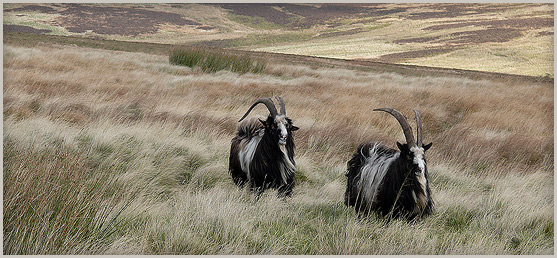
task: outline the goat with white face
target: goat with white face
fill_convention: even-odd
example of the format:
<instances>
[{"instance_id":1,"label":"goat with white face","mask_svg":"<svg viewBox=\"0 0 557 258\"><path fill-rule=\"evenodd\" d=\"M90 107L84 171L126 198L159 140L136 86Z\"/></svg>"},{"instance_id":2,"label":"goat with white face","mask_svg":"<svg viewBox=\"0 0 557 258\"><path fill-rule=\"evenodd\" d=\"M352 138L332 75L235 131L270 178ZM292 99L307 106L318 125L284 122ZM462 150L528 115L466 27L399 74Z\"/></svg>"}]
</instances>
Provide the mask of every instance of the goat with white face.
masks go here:
<instances>
[{"instance_id":1,"label":"goat with white face","mask_svg":"<svg viewBox=\"0 0 557 258\"><path fill-rule=\"evenodd\" d=\"M290 196L294 185L294 175L295 169L294 152L295 146L292 132L300 129L293 125L291 119L287 117L284 102L281 97L275 97L279 101L280 109L280 114L277 110L271 98L262 98L257 100L248 110L238 122L242 121L250 112L255 106L261 103L265 105L270 113L266 119L262 116L255 116L241 122L238 127L236 136L232 139L229 162L229 171L236 185L242 187L248 181L250 189L256 191L259 196L265 189L272 188L278 188L279 196Z\"/></svg>"},{"instance_id":2,"label":"goat with white face","mask_svg":"<svg viewBox=\"0 0 557 258\"><path fill-rule=\"evenodd\" d=\"M372 211L382 217L392 218L403 217L409 220L427 215L433 212L434 203L432 199L428 176L427 164L424 154L431 147L432 143L422 145L422 128L421 119L418 111L414 110L417 127L417 142L414 141L411 128L406 118L397 110L390 108L380 108L373 111L384 111L394 116L402 127L406 140L405 144L397 143L398 151L378 143L366 143L359 146L351 159L347 164L347 184L344 203L349 206L353 206L359 212L366 214Z\"/></svg>"}]
</instances>

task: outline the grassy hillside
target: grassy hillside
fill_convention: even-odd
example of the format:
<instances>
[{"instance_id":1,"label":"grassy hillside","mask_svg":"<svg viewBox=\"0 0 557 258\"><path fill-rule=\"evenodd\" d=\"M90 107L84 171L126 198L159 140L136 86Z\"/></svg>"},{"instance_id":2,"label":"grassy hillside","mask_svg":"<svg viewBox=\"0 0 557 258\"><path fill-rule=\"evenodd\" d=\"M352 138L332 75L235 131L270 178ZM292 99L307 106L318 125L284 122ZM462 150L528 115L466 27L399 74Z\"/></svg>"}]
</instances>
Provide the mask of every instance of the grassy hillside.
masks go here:
<instances>
[{"instance_id":1,"label":"grassy hillside","mask_svg":"<svg viewBox=\"0 0 557 258\"><path fill-rule=\"evenodd\" d=\"M553 4L4 4L4 31L12 31L52 35L169 44L181 44L216 47L357 60L371 60L391 63L465 69L525 75L553 77L553 19Z\"/></svg>"},{"instance_id":2,"label":"grassy hillside","mask_svg":"<svg viewBox=\"0 0 557 258\"><path fill-rule=\"evenodd\" d=\"M41 44L25 47L8 44L4 46L3 129L3 202L4 254L550 254L554 253L553 138L553 84L506 77L470 78L439 73L419 74L378 71L365 67L311 65L311 59L289 64L270 60L262 74L241 74L225 71L213 73L170 64L168 55L113 51L64 45ZM400 127L390 116L370 111L378 107L394 107L408 116L414 108L422 114L425 141L434 141L428 157L432 189L437 208L434 215L414 224L396 220L387 225L375 216L361 221L342 202L346 162L357 145L366 140L377 140L391 146L404 139ZM227 171L229 145L238 119L255 99L280 94L285 100L289 116L300 129L296 134L297 185L291 199L276 199L276 191L266 192L259 200L234 185ZM266 115L265 107L258 107L253 112Z\"/></svg>"}]
</instances>

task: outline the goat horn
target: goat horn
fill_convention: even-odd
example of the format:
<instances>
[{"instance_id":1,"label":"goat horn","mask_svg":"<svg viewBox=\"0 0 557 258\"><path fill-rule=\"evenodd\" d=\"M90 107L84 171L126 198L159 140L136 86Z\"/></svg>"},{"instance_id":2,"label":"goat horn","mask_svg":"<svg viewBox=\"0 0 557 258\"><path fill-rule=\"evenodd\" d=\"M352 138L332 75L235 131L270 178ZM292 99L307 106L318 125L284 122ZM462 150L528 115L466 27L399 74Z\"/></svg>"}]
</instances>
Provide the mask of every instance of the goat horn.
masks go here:
<instances>
[{"instance_id":1,"label":"goat horn","mask_svg":"<svg viewBox=\"0 0 557 258\"><path fill-rule=\"evenodd\" d=\"M373 109L373 111L383 111L388 113L392 115L397 119L403 130L406 140L407 143L410 148L415 146L416 144L412 133L412 129L407 120L405 116L398 111L394 109L390 108L380 108L376 109Z\"/></svg>"},{"instance_id":2,"label":"goat horn","mask_svg":"<svg viewBox=\"0 0 557 258\"><path fill-rule=\"evenodd\" d=\"M423 144L422 139L422 127L421 118L419 112L416 110L414 110L416 122L417 130L417 145L418 147L422 147Z\"/></svg>"},{"instance_id":3,"label":"goat horn","mask_svg":"<svg viewBox=\"0 0 557 258\"><path fill-rule=\"evenodd\" d=\"M260 98L253 104L252 105L244 115L238 122L242 121L251 111L257 104L262 103L267 107L271 115L271 116L275 117L277 115L277 111L275 106L271 99L272 98Z\"/></svg>"},{"instance_id":4,"label":"goat horn","mask_svg":"<svg viewBox=\"0 0 557 258\"><path fill-rule=\"evenodd\" d=\"M286 115L286 111L285 106L283 99L279 96L274 97L279 101L280 111L280 112L282 115Z\"/></svg>"}]
</instances>

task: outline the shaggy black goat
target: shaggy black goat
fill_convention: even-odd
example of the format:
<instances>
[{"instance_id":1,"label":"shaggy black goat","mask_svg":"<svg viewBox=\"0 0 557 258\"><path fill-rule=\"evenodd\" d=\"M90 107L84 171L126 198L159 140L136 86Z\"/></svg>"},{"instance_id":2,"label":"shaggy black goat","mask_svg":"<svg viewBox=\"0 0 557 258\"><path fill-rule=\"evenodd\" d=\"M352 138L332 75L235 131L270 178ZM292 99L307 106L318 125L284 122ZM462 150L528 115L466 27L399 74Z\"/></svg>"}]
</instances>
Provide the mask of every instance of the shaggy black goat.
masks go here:
<instances>
[{"instance_id":1,"label":"shaggy black goat","mask_svg":"<svg viewBox=\"0 0 557 258\"><path fill-rule=\"evenodd\" d=\"M434 203L431 197L431 191L429 187L428 172L424 153L431 147L432 143L423 146L422 139L422 127L419 112L414 110L417 126L417 142L414 142L411 128L406 118L397 110L390 108L380 108L373 111L384 111L394 116L402 127L406 140L406 144L397 143L398 150L392 149L379 143L366 143L359 146L347 164L347 186L344 198L345 205L352 206L360 213L367 214L372 211L382 217L391 218L402 217L409 220L422 217L433 212Z\"/></svg>"},{"instance_id":2,"label":"shaggy black goat","mask_svg":"<svg viewBox=\"0 0 557 258\"><path fill-rule=\"evenodd\" d=\"M248 110L238 122L242 121L256 105L261 103L266 106L270 113L266 119L262 116L255 116L248 119L239 124L237 131L237 135L232 139L229 162L229 171L236 185L242 187L248 181L250 189L256 191L259 196L265 189L272 188L278 188L279 196L290 196L294 185L294 174L295 170L294 151L295 147L292 132L300 129L293 125L291 120L287 117L284 103L281 97L276 97L279 102L280 108L279 114L271 98L262 98L257 100Z\"/></svg>"}]
</instances>

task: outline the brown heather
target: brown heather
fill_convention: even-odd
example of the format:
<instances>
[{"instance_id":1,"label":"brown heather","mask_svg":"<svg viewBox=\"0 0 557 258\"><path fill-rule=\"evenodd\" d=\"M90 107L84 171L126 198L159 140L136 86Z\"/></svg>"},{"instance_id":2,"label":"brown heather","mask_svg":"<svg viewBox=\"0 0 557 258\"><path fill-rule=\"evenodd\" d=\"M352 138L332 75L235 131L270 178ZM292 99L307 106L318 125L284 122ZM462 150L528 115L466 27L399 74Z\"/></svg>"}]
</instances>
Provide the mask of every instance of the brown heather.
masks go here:
<instances>
[{"instance_id":1,"label":"brown heather","mask_svg":"<svg viewBox=\"0 0 557 258\"><path fill-rule=\"evenodd\" d=\"M240 75L229 71L205 73L186 67L169 65L167 56L122 52L65 46L42 45L30 48L4 45L3 125L4 182L4 254L550 254L554 253L553 194L553 85L515 80L483 80L431 75L416 77L405 75L338 68L313 68L309 66L268 63L264 73ZM368 140L380 141L394 147L396 141L403 141L402 131L394 118L371 109L379 107L392 107L411 117L413 108L421 111L424 128L424 142L434 142L428 156L432 190L437 204L435 215L413 224L396 220L387 225L374 216L362 221L343 202L346 162L358 144ZM230 142L238 119L256 98L280 95L285 99L288 114L301 129L296 134L297 186L291 199L276 199L276 192L270 191L257 200L250 193L235 186L227 173ZM256 107L255 113L266 114L265 107Z\"/></svg>"}]
</instances>

